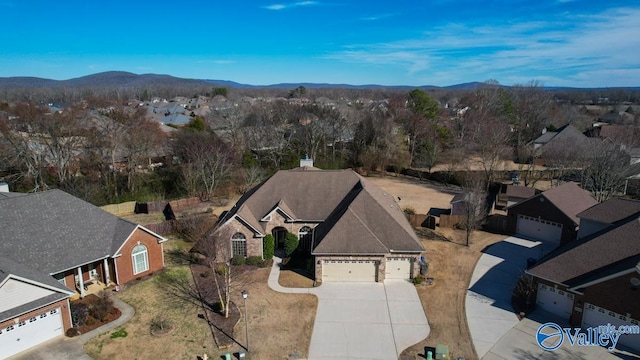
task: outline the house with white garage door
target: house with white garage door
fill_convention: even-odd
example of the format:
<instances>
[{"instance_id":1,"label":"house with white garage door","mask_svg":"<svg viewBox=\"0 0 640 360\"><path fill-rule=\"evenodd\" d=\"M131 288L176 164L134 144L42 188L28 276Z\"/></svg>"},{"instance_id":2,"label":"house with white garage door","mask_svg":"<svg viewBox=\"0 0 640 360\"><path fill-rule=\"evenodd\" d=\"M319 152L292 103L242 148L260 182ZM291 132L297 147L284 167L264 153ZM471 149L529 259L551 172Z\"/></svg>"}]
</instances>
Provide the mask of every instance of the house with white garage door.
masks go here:
<instances>
[{"instance_id":1,"label":"house with white garage door","mask_svg":"<svg viewBox=\"0 0 640 360\"><path fill-rule=\"evenodd\" d=\"M537 285L537 307L568 320L572 326L586 328L609 324L617 326L626 325L640 325L640 201L624 199L612 199L587 209L579 214L581 229L592 229L589 233L584 232L580 238L557 249L525 272L533 277ZM623 335L618 343L640 354L640 335Z\"/></svg>"},{"instance_id":2,"label":"house with white garage door","mask_svg":"<svg viewBox=\"0 0 640 360\"><path fill-rule=\"evenodd\" d=\"M166 239L140 226L106 212L97 207L60 190L51 190L28 194L0 191L0 360L63 334L72 326L69 300L85 296L90 291L99 291L110 286L121 285L164 268L163 243Z\"/></svg>"},{"instance_id":3,"label":"house with white garage door","mask_svg":"<svg viewBox=\"0 0 640 360\"><path fill-rule=\"evenodd\" d=\"M580 221L577 215L581 212L597 204L597 202L589 192L580 188L577 183L569 182L531 197L507 208L507 231L517 235L532 239L541 240L558 246L575 239Z\"/></svg>"},{"instance_id":4,"label":"house with white garage door","mask_svg":"<svg viewBox=\"0 0 640 360\"><path fill-rule=\"evenodd\" d=\"M229 234L230 254L218 254L227 258L235 255L263 257L263 238L268 234L273 234L277 248L282 247L286 233L292 233L299 237L298 250L310 252L315 264L315 279L320 282L335 281L382 281L386 279L411 279L419 269L418 261L424 249L400 207L393 197L351 170L323 170L313 167L311 160L303 160L299 168L280 171L245 194L219 221L218 229L226 229L224 233Z\"/></svg>"}]
</instances>

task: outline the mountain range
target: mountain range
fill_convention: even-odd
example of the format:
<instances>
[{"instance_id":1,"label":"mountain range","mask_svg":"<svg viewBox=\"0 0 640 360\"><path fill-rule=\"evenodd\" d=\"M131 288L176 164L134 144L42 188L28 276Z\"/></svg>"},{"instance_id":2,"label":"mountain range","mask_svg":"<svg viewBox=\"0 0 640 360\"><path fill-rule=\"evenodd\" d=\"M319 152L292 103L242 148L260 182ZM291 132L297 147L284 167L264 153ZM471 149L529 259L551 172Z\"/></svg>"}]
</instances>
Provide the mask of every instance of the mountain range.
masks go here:
<instances>
[{"instance_id":1,"label":"mountain range","mask_svg":"<svg viewBox=\"0 0 640 360\"><path fill-rule=\"evenodd\" d=\"M121 71L108 71L66 80L56 80L34 77L0 77L0 88L74 88L97 87L141 88L153 85L160 86L213 86L236 88L267 88L290 89L302 86L306 88L334 88L357 89L385 89L408 90L417 88L426 89L446 89L450 90L475 89L484 84L480 82L471 82L442 87L430 85L418 86L406 86L402 85L394 86L377 85L373 84L365 85L336 84L322 83L283 83L267 85L254 85L238 83L233 81L225 80L199 79L189 79L174 77L169 75L151 74L137 74ZM546 89L553 90L572 89L567 87L545 87ZM625 88L626 89L640 89L639 87Z\"/></svg>"}]
</instances>

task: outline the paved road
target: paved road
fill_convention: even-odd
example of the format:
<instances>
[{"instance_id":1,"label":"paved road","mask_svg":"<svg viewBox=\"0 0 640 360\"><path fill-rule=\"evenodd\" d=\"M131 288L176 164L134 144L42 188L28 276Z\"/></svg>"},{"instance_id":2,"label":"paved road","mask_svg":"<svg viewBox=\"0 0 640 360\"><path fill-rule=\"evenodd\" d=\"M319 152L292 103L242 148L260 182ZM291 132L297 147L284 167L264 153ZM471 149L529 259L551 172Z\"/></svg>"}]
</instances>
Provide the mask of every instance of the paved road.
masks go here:
<instances>
[{"instance_id":1,"label":"paved road","mask_svg":"<svg viewBox=\"0 0 640 360\"><path fill-rule=\"evenodd\" d=\"M621 352L611 353L601 347L573 347L566 343L554 352L545 351L538 346L535 339L535 334L542 323L552 321L564 326L568 324L554 315L538 309L519 322L510 304L511 294L519 276L525 270L528 257L538 258L552 250L550 244L513 237L509 237L485 250L475 267L466 297L466 315L473 343L479 358L486 360L519 359L564 359L568 360L585 359L631 359L636 357Z\"/></svg>"},{"instance_id":2,"label":"paved road","mask_svg":"<svg viewBox=\"0 0 640 360\"><path fill-rule=\"evenodd\" d=\"M133 308L116 297L112 296L114 304L122 313L120 317L114 321L74 338L68 338L63 335L24 352L9 358L9 360L70 360L68 359L92 360L86 354L83 349L84 344L89 340L103 333L113 330L122 325L131 319L135 313Z\"/></svg>"},{"instance_id":3,"label":"paved road","mask_svg":"<svg viewBox=\"0 0 640 360\"><path fill-rule=\"evenodd\" d=\"M388 280L383 283L367 283L363 282L345 283L326 283L317 288L305 289L282 288L278 283L279 271L279 259L275 259L269 279L269 285L273 290L289 293L310 293L318 296L318 306L309 351L309 359L314 360L337 359L397 359L404 349L426 338L430 331L426 316L414 285L407 281L399 280Z\"/></svg>"}]
</instances>

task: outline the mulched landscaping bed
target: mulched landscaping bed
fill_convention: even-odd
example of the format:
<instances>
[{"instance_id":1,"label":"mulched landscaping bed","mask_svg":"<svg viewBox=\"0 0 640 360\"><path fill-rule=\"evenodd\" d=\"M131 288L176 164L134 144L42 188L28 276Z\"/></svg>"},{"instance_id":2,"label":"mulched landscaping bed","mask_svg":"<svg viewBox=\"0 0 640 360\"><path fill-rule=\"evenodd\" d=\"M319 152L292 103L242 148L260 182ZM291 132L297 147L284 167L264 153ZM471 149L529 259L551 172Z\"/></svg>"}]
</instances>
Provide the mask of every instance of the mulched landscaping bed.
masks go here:
<instances>
[{"instance_id":1,"label":"mulched landscaping bed","mask_svg":"<svg viewBox=\"0 0 640 360\"><path fill-rule=\"evenodd\" d=\"M103 322L90 316L86 319L86 324L75 328L79 331L74 335L73 332L69 333L73 336L75 336L86 333L105 324L113 321L117 319L122 315L119 309L115 307L114 306L110 312L107 315ZM101 299L94 294L90 294L81 299L71 302L74 304L83 304L90 307Z\"/></svg>"},{"instance_id":2,"label":"mulched landscaping bed","mask_svg":"<svg viewBox=\"0 0 640 360\"><path fill-rule=\"evenodd\" d=\"M218 294L213 276L219 276L209 270L211 269L207 266L196 264L192 264L191 269L196 286L200 294L202 300L206 318L210 326L216 343L219 348L226 348L231 346L237 342L233 339L234 333L234 328L239 321L241 316L238 307L232 302L229 311L229 317L225 318L223 314L213 310L214 304L219 302ZM220 275L218 280L221 287L224 282L224 278Z\"/></svg>"}]
</instances>

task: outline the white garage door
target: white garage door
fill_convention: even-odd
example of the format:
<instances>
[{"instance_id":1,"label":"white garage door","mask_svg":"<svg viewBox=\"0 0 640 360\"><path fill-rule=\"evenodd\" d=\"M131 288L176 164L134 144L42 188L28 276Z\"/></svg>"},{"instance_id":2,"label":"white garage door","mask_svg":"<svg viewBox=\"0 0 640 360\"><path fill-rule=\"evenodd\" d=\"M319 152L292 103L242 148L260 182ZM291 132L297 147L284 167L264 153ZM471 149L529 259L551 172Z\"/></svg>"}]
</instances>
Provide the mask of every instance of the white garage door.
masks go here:
<instances>
[{"instance_id":1,"label":"white garage door","mask_svg":"<svg viewBox=\"0 0 640 360\"><path fill-rule=\"evenodd\" d=\"M631 326L639 326L639 321L617 313L599 307L589 303L585 303L582 325L583 328L594 327L610 324L618 327L622 325ZM621 335L618 344L626 346L636 351L640 351L640 334L628 335Z\"/></svg>"},{"instance_id":2,"label":"white garage door","mask_svg":"<svg viewBox=\"0 0 640 360\"><path fill-rule=\"evenodd\" d=\"M407 258L386 258L386 266L385 279L409 279L410 275L411 259Z\"/></svg>"},{"instance_id":3,"label":"white garage door","mask_svg":"<svg viewBox=\"0 0 640 360\"><path fill-rule=\"evenodd\" d=\"M361 282L365 281L367 282L376 281L376 266L374 261L324 261L323 263L322 278L323 282L342 281L349 282Z\"/></svg>"},{"instance_id":4,"label":"white garage door","mask_svg":"<svg viewBox=\"0 0 640 360\"><path fill-rule=\"evenodd\" d=\"M560 316L568 320L571 314L573 305L574 295L572 294L541 283L539 283L537 293L536 306L541 309Z\"/></svg>"},{"instance_id":5,"label":"white garage door","mask_svg":"<svg viewBox=\"0 0 640 360\"><path fill-rule=\"evenodd\" d=\"M551 241L560 241L562 233L562 224L549 221L524 215L518 215L516 232L520 235L540 240Z\"/></svg>"},{"instance_id":6,"label":"white garage door","mask_svg":"<svg viewBox=\"0 0 640 360\"><path fill-rule=\"evenodd\" d=\"M21 318L19 323L6 327L0 328L0 358L5 358L63 334L63 328L60 308L46 312L31 318Z\"/></svg>"}]
</instances>

